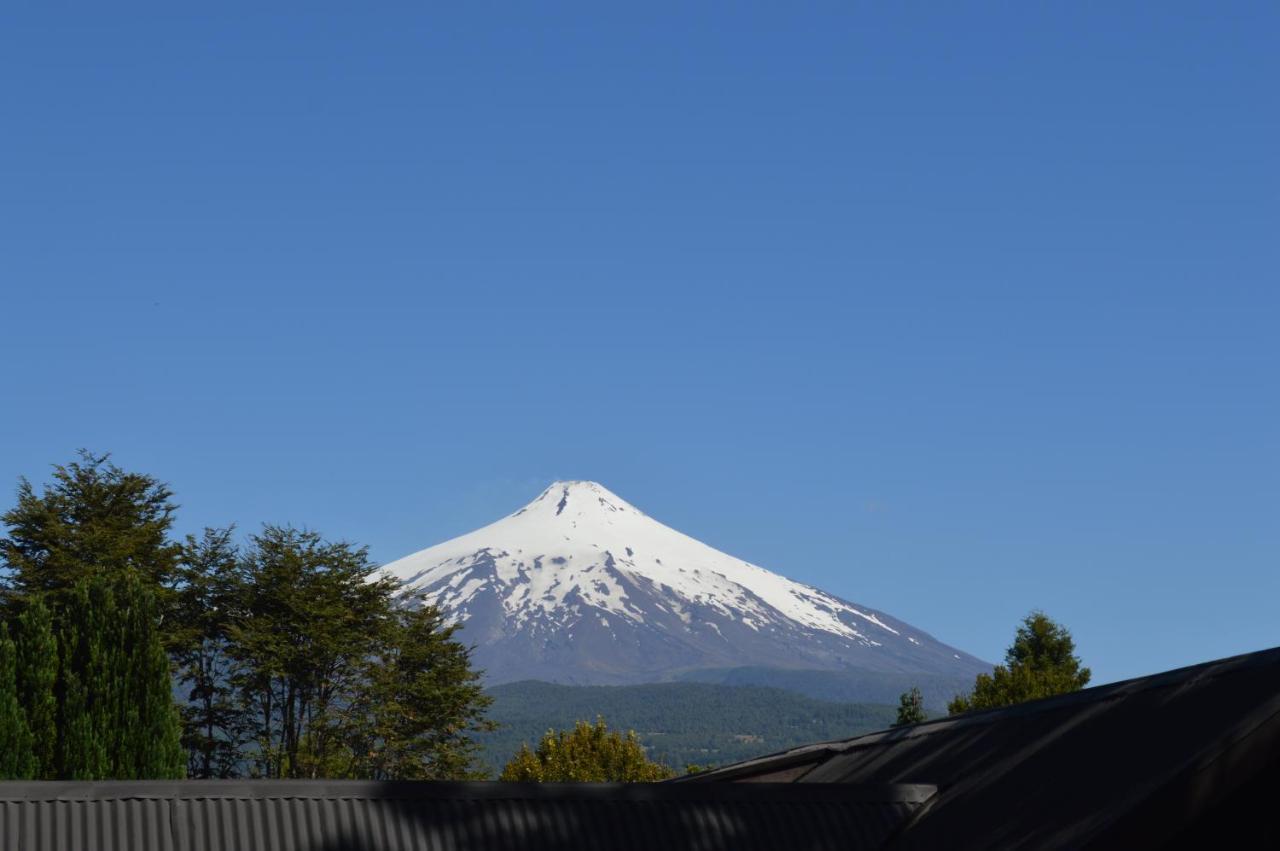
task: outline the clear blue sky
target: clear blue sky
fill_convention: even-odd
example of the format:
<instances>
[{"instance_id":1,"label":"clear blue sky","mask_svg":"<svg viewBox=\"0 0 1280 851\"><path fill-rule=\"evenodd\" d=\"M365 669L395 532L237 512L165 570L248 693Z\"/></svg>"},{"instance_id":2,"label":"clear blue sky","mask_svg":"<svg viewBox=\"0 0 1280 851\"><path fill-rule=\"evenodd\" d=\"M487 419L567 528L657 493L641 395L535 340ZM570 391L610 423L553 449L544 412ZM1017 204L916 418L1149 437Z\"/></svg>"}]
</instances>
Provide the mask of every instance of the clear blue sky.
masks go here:
<instances>
[{"instance_id":1,"label":"clear blue sky","mask_svg":"<svg viewBox=\"0 0 1280 851\"><path fill-rule=\"evenodd\" d=\"M182 502L181 527L289 521L367 544L386 561L498 518L557 478L595 478L661 520L732 553L903 618L977 655L997 660L1022 614L1039 606L1071 627L1101 681L1280 644L1280 109L1280 7L1273 3L1051 4L633 4L472 4L444 11L426 4L304 4L279 15L248 8L8 5L0 15L0 364L0 486L6 491L87 446L170 482Z\"/></svg>"}]
</instances>

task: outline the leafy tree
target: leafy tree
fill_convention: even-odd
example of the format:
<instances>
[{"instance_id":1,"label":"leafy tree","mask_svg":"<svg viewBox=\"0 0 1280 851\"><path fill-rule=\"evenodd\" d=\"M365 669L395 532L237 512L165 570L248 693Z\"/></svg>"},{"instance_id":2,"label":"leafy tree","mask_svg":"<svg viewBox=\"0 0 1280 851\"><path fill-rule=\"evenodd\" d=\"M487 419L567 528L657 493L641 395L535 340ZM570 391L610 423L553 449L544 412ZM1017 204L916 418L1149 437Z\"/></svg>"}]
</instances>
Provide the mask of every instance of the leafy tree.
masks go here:
<instances>
[{"instance_id":1,"label":"leafy tree","mask_svg":"<svg viewBox=\"0 0 1280 851\"><path fill-rule=\"evenodd\" d=\"M183 746L186 751L189 776L197 778L225 778L237 775L248 719L232 684L233 666L230 630L238 615L242 592L238 571L238 549L232 541L233 529L205 529L200 539L189 535L183 548L169 642L180 680L187 688L186 703L182 706Z\"/></svg>"},{"instance_id":2,"label":"leafy tree","mask_svg":"<svg viewBox=\"0 0 1280 851\"><path fill-rule=\"evenodd\" d=\"M359 776L377 779L439 780L481 776L473 766L479 746L470 734L491 731L495 726L483 717L492 700L482 689L479 672L470 667L470 650L454 638L458 625L446 625L440 610L430 606L397 609L389 620L385 639L370 664L366 680L356 700L352 715L355 734L352 749Z\"/></svg>"},{"instance_id":3,"label":"leafy tree","mask_svg":"<svg viewBox=\"0 0 1280 851\"><path fill-rule=\"evenodd\" d=\"M32 746L32 736L20 701L16 673L16 649L5 624L0 623L0 779L26 779L34 776L36 762Z\"/></svg>"},{"instance_id":4,"label":"leafy tree","mask_svg":"<svg viewBox=\"0 0 1280 851\"><path fill-rule=\"evenodd\" d=\"M40 595L27 598L16 620L15 642L16 648L16 675L18 696L31 733L34 763L31 776L37 779L54 779L57 775L57 751L58 733L55 688L58 670L58 645L54 634L51 614Z\"/></svg>"},{"instance_id":5,"label":"leafy tree","mask_svg":"<svg viewBox=\"0 0 1280 851\"><path fill-rule=\"evenodd\" d=\"M17 506L0 516L0 520L9 527L8 536L0 541L0 553L13 573L13 581L19 593L47 592L56 611L75 584L97 574L117 575L132 569L157 589L170 585L177 563L179 549L167 539L176 509L169 488L150 476L126 472L110 462L109 454L97 455L81 449L78 461L54 467L53 482L39 495L25 478L19 480Z\"/></svg>"},{"instance_id":6,"label":"leafy tree","mask_svg":"<svg viewBox=\"0 0 1280 851\"><path fill-rule=\"evenodd\" d=\"M674 772L666 766L649 760L634 731L629 731L624 735L616 731L610 731L601 717L593 724L579 720L572 731L548 731L533 751L525 744L501 772L500 780L512 782L654 782L674 776Z\"/></svg>"},{"instance_id":7,"label":"leafy tree","mask_svg":"<svg viewBox=\"0 0 1280 851\"><path fill-rule=\"evenodd\" d=\"M182 776L229 777L250 766L258 777L342 776L459 778L474 775L472 733L493 729L483 716L488 704L466 650L435 610L403 611L395 605L396 582L376 578L366 550L287 527L267 526L242 549L232 542L232 530L210 529L178 546L169 539L175 508L169 488L150 476L125 472L103 455L81 451L77 461L55 468L52 480L39 494L25 478L19 482L17 506L0 516L8 531L0 541L0 556L8 570L0 600L18 639L0 648L0 771L25 771L42 778L89 779ZM10 718L26 718L31 765L14 767L22 755ZM7 647L12 647L13 697L18 714L9 713L4 682ZM180 715L174 705L168 652L187 697Z\"/></svg>"},{"instance_id":8,"label":"leafy tree","mask_svg":"<svg viewBox=\"0 0 1280 851\"><path fill-rule=\"evenodd\" d=\"M918 687L913 687L901 695L896 720L892 726L896 727L916 724L928 720L924 709L922 693Z\"/></svg>"},{"instance_id":9,"label":"leafy tree","mask_svg":"<svg viewBox=\"0 0 1280 851\"><path fill-rule=\"evenodd\" d=\"M1089 682L1092 673L1075 654L1074 642L1067 629L1052 620L1042 612L1034 611L1026 617L1018 628L1013 644L1008 648L1004 665L997 666L991 674L978 674L972 694L965 696L958 696L947 705L951 714L978 709L994 708L1079 690Z\"/></svg>"},{"instance_id":10,"label":"leafy tree","mask_svg":"<svg viewBox=\"0 0 1280 851\"><path fill-rule=\"evenodd\" d=\"M368 560L367 549L324 541L318 533L268 525L250 543L239 564L238 578L242 588L237 617L229 628L230 652L238 665L233 679L247 712L252 712L256 753L252 754L257 775L270 778L326 777L346 746L343 710L359 690L369 659L381 649L392 611L393 579L373 579L377 567Z\"/></svg>"}]
</instances>

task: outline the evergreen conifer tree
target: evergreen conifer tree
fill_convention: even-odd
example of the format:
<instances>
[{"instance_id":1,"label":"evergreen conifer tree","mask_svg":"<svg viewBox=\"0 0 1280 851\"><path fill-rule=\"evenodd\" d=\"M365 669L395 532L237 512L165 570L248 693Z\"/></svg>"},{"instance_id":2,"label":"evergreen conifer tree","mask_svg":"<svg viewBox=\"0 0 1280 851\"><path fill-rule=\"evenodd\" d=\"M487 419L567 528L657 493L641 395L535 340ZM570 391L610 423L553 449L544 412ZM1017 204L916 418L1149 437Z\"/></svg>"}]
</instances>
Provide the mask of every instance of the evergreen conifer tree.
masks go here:
<instances>
[{"instance_id":1,"label":"evergreen conifer tree","mask_svg":"<svg viewBox=\"0 0 1280 851\"><path fill-rule=\"evenodd\" d=\"M114 669L117 673L118 713L113 720L113 776L124 779L149 779L180 778L185 776L185 758L182 751L179 715L173 700L169 662L158 630L155 596L132 574L118 581L115 588L118 641Z\"/></svg>"},{"instance_id":2,"label":"evergreen conifer tree","mask_svg":"<svg viewBox=\"0 0 1280 851\"><path fill-rule=\"evenodd\" d=\"M922 693L918 687L913 687L901 695L896 720L893 726L905 726L920 723L928 719L924 709Z\"/></svg>"},{"instance_id":3,"label":"evergreen conifer tree","mask_svg":"<svg viewBox=\"0 0 1280 851\"><path fill-rule=\"evenodd\" d=\"M39 595L27 598L16 622L15 638L17 666L17 687L20 702L26 717L33 741L34 766L32 776L38 779L54 779L57 775L56 759L58 736L55 688L58 669L58 647L54 634L50 612Z\"/></svg>"},{"instance_id":4,"label":"evergreen conifer tree","mask_svg":"<svg viewBox=\"0 0 1280 851\"><path fill-rule=\"evenodd\" d=\"M59 710L58 779L87 780L105 779L111 776L109 729L110 707L115 704L107 626L114 613L114 597L104 582L100 579L94 581L82 581L64 594L64 615L59 631L60 664L59 677Z\"/></svg>"},{"instance_id":5,"label":"evergreen conifer tree","mask_svg":"<svg viewBox=\"0 0 1280 851\"><path fill-rule=\"evenodd\" d=\"M20 702L16 674L16 650L6 625L0 622L0 779L28 779L34 775L35 765L31 734Z\"/></svg>"},{"instance_id":6,"label":"evergreen conifer tree","mask_svg":"<svg viewBox=\"0 0 1280 851\"><path fill-rule=\"evenodd\" d=\"M59 642L61 650L58 766L61 779L165 779L185 776L177 709L173 702L168 660L157 629L154 596L137 576L127 575L113 580L100 576L81 582L69 592Z\"/></svg>"},{"instance_id":7,"label":"evergreen conifer tree","mask_svg":"<svg viewBox=\"0 0 1280 851\"><path fill-rule=\"evenodd\" d=\"M991 674L978 674L972 694L956 696L948 705L950 715L971 710L998 707L1080 690L1090 681L1091 673L1075 654L1074 641L1066 628L1055 622L1042 612L1034 611L1028 615L1018 627L1013 644L1008 648L1004 665L997 666Z\"/></svg>"}]
</instances>

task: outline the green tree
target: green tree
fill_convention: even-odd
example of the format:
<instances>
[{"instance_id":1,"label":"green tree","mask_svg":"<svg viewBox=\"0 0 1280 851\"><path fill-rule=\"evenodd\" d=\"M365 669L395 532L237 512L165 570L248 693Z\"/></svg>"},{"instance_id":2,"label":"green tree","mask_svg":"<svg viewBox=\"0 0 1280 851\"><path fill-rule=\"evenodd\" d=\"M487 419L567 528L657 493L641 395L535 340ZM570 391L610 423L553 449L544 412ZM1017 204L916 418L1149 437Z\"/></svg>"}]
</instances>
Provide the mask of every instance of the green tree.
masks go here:
<instances>
[{"instance_id":1,"label":"green tree","mask_svg":"<svg viewBox=\"0 0 1280 851\"><path fill-rule=\"evenodd\" d=\"M901 695L896 720L892 726L896 727L916 724L927 720L927 715L924 709L922 693L918 687L914 687Z\"/></svg>"},{"instance_id":2,"label":"green tree","mask_svg":"<svg viewBox=\"0 0 1280 851\"><path fill-rule=\"evenodd\" d=\"M0 623L0 779L28 779L35 775L36 761L32 746L32 736L20 701L16 672L16 648L10 637L7 625Z\"/></svg>"},{"instance_id":3,"label":"green tree","mask_svg":"<svg viewBox=\"0 0 1280 851\"><path fill-rule=\"evenodd\" d=\"M266 778L299 778L328 776L346 748L349 733L343 713L361 687L369 659L381 650L391 618L395 580L374 577L377 567L368 560L367 550L344 542L326 542L318 533L268 525L252 538L239 563L240 600L236 621L229 626L230 652L238 666L233 679L246 711L252 713L255 773Z\"/></svg>"},{"instance_id":4,"label":"green tree","mask_svg":"<svg viewBox=\"0 0 1280 851\"><path fill-rule=\"evenodd\" d=\"M109 737L109 709L118 702L115 693L109 655L108 627L114 616L114 597L99 577L93 581L83 581L69 591L63 604L66 614L58 631L60 663L58 678L58 718L57 773L59 779L88 780L102 779L110 776Z\"/></svg>"},{"instance_id":5,"label":"green tree","mask_svg":"<svg viewBox=\"0 0 1280 851\"><path fill-rule=\"evenodd\" d=\"M32 776L37 779L54 779L57 775L57 750L58 734L55 690L58 668L58 645L54 634L51 615L41 596L37 595L26 599L16 621L15 639L18 695L33 739L34 764Z\"/></svg>"},{"instance_id":6,"label":"green tree","mask_svg":"<svg viewBox=\"0 0 1280 851\"><path fill-rule=\"evenodd\" d=\"M379 779L429 780L464 779L482 776L474 766L479 747L471 734L491 731L496 727L483 716L492 701L480 685L480 673L470 667L470 650L454 638L458 624L448 625L436 607L421 605L416 608L398 608L390 618L384 639L369 666L366 682L359 689L350 726L354 734L352 745L358 776Z\"/></svg>"},{"instance_id":7,"label":"green tree","mask_svg":"<svg viewBox=\"0 0 1280 851\"><path fill-rule=\"evenodd\" d=\"M1008 648L1004 665L997 666L991 674L978 674L972 694L956 696L947 706L951 715L972 710L998 707L1080 690L1090 681L1091 673L1075 654L1074 641L1066 628L1056 623L1042 612L1034 611L1025 618L1018 628L1013 644Z\"/></svg>"},{"instance_id":8,"label":"green tree","mask_svg":"<svg viewBox=\"0 0 1280 851\"><path fill-rule=\"evenodd\" d=\"M110 462L109 454L97 455L81 449L78 461L54 467L53 482L39 495L25 478L19 480L17 506L0 516L9 533L0 543L0 553L13 573L12 580L19 594L46 592L55 611L77 583L97 574L117 575L132 569L158 590L170 586L180 550L167 539L176 509L169 488L150 476L126 472Z\"/></svg>"},{"instance_id":9,"label":"green tree","mask_svg":"<svg viewBox=\"0 0 1280 851\"><path fill-rule=\"evenodd\" d=\"M189 535L183 549L169 642L180 682L186 687L186 701L182 707L183 746L186 751L189 776L197 778L224 778L237 776L247 723L246 713L232 684L234 660L231 655L230 629L238 616L242 596L238 570L238 549L232 541L233 529L205 529L200 539Z\"/></svg>"},{"instance_id":10,"label":"green tree","mask_svg":"<svg viewBox=\"0 0 1280 851\"><path fill-rule=\"evenodd\" d=\"M60 779L161 779L185 777L178 712L172 697L169 663L158 631L155 595L138 576L128 573L117 577L97 576L83 580L68 591L59 636L60 655L57 763Z\"/></svg>"},{"instance_id":11,"label":"green tree","mask_svg":"<svg viewBox=\"0 0 1280 851\"><path fill-rule=\"evenodd\" d=\"M649 760L634 731L627 731L625 735L608 729L604 720L599 717L594 724L579 720L572 731L548 731L533 751L525 744L503 769L499 779L510 782L656 782L674 776L674 772L666 766Z\"/></svg>"},{"instance_id":12,"label":"green tree","mask_svg":"<svg viewBox=\"0 0 1280 851\"><path fill-rule=\"evenodd\" d=\"M248 765L257 777L463 777L474 775L472 733L491 729L482 716L487 703L468 653L436 611L403 612L395 604L396 582L376 578L366 550L291 528L267 526L243 548L234 546L231 530L210 529L178 546L169 539L175 508L169 488L152 477L123 471L104 456L82 451L75 462L57 467L42 492L20 479L17 506L0 516L8 531L0 541L0 557L9 570L3 591L4 617L16 630L14 695L32 735L33 774L43 778L84 779L182 776L184 766L195 777L232 777ZM187 698L178 715L172 697L172 672L168 652Z\"/></svg>"},{"instance_id":13,"label":"green tree","mask_svg":"<svg viewBox=\"0 0 1280 851\"><path fill-rule=\"evenodd\" d=\"M135 576L127 576L116 582L119 643L116 652L118 663L114 668L122 675L120 716L117 721L117 751L112 755L115 777L144 779L181 778L186 776L186 760L181 744L180 712L173 699L172 672L160 630L155 594Z\"/></svg>"}]
</instances>

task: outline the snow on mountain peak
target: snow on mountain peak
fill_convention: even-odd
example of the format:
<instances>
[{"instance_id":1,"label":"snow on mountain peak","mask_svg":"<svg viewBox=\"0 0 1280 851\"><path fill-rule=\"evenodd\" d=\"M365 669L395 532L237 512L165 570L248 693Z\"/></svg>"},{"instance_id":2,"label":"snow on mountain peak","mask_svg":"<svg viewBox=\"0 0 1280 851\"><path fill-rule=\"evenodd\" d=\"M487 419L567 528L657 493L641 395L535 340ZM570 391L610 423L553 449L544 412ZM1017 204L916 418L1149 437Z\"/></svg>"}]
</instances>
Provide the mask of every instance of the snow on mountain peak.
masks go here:
<instances>
[{"instance_id":1,"label":"snow on mountain peak","mask_svg":"<svg viewBox=\"0 0 1280 851\"><path fill-rule=\"evenodd\" d=\"M582 518L601 512L631 512L643 516L641 512L597 482L589 481L556 481L531 502L513 514L512 518L531 511L540 514L553 510L553 516L560 517L568 510L571 516Z\"/></svg>"},{"instance_id":2,"label":"snow on mountain peak","mask_svg":"<svg viewBox=\"0 0 1280 851\"><path fill-rule=\"evenodd\" d=\"M743 654L731 647L707 650L706 643L757 647L756 656L770 654L783 637L808 637L805 652L820 646L824 658L892 645L909 654L937 641L877 611L853 604L714 549L651 518L596 481L556 481L524 507L490 525L390 563L383 569L402 583L406 594L434 604L468 627L471 642L532 642L541 653L571 657L574 665L617 666L616 660L604 664L596 655L604 650L583 644L583 631L591 632L593 642L621 644L642 662L655 652L681 658L678 648L698 644L701 656L734 661Z\"/></svg>"}]
</instances>

